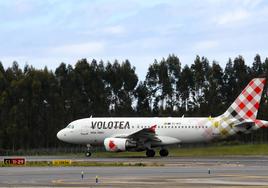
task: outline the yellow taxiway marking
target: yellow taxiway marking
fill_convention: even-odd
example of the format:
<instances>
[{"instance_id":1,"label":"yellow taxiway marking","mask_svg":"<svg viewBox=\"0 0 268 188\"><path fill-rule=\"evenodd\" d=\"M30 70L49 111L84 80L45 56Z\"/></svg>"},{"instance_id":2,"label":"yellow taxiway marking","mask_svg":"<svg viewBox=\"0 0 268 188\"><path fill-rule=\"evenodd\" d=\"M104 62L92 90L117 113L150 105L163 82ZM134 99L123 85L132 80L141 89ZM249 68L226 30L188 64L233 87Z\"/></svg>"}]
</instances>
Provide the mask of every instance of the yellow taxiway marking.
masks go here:
<instances>
[{"instance_id":1,"label":"yellow taxiway marking","mask_svg":"<svg viewBox=\"0 0 268 188\"><path fill-rule=\"evenodd\" d=\"M64 180L60 179L56 180L52 180L52 183L58 184L63 183Z\"/></svg>"}]
</instances>

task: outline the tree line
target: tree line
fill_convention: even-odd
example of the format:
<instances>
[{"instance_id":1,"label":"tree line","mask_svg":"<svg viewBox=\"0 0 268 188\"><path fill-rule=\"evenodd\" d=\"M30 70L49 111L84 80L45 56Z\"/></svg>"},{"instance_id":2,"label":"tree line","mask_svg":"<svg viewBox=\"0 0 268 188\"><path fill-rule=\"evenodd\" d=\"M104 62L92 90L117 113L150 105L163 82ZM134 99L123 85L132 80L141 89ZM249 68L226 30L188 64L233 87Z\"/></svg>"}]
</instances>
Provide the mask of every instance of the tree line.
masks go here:
<instances>
[{"instance_id":1,"label":"tree line","mask_svg":"<svg viewBox=\"0 0 268 188\"><path fill-rule=\"evenodd\" d=\"M263 61L258 53L249 67L242 56L238 56L234 60L230 59L223 68L217 61L210 62L206 57L197 56L192 64L183 66L179 59L176 55L171 55L159 61L155 60L149 67L145 79L140 81L134 68L128 60L121 62L106 62L93 60L90 62L86 59L81 59L73 66L62 63L53 71L47 68L37 69L32 66L26 65L22 70L16 61L12 66L5 69L0 61L0 148L13 150L22 149L60 147L62 143L56 139L56 133L62 128L75 119L90 117L125 116L165 117L196 116L217 116L225 111L252 78L260 76L268 77L268 57ZM264 92L258 118L268 120L268 95ZM264 142L268 140L268 131L261 131L241 139L259 140Z\"/></svg>"}]
</instances>

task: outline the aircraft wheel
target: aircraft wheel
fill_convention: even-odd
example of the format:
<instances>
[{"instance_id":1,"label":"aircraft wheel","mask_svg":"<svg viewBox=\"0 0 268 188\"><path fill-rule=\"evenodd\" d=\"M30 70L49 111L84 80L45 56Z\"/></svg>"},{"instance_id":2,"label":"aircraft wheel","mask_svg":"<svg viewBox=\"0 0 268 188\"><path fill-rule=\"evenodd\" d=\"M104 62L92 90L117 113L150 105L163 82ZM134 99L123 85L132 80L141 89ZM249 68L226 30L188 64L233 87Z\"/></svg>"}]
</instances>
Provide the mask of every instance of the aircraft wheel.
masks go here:
<instances>
[{"instance_id":1,"label":"aircraft wheel","mask_svg":"<svg viewBox=\"0 0 268 188\"><path fill-rule=\"evenodd\" d=\"M85 154L86 157L90 157L91 156L91 152L89 151L88 150Z\"/></svg>"},{"instance_id":2,"label":"aircraft wheel","mask_svg":"<svg viewBox=\"0 0 268 188\"><path fill-rule=\"evenodd\" d=\"M160 156L163 157L169 156L168 155L169 153L167 149L161 149L159 152Z\"/></svg>"},{"instance_id":3,"label":"aircraft wheel","mask_svg":"<svg viewBox=\"0 0 268 188\"><path fill-rule=\"evenodd\" d=\"M146 152L146 156L149 157L154 157L155 155L155 151L151 149L148 149Z\"/></svg>"}]
</instances>

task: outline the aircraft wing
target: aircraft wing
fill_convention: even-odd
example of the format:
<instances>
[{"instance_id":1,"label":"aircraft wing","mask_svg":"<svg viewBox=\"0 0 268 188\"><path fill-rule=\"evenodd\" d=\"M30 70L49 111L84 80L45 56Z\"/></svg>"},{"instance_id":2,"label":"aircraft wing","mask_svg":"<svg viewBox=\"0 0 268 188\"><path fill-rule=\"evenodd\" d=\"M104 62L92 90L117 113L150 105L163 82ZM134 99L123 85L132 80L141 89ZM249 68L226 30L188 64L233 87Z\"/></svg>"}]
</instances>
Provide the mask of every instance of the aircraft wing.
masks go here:
<instances>
[{"instance_id":1,"label":"aircraft wing","mask_svg":"<svg viewBox=\"0 0 268 188\"><path fill-rule=\"evenodd\" d=\"M144 128L136 132L132 133L128 135L122 135L121 136L119 135L115 137L121 137L122 139L122 137L131 139L141 141L154 141L161 142L161 141L157 136L155 132L156 126L158 125L155 125L149 128Z\"/></svg>"}]
</instances>

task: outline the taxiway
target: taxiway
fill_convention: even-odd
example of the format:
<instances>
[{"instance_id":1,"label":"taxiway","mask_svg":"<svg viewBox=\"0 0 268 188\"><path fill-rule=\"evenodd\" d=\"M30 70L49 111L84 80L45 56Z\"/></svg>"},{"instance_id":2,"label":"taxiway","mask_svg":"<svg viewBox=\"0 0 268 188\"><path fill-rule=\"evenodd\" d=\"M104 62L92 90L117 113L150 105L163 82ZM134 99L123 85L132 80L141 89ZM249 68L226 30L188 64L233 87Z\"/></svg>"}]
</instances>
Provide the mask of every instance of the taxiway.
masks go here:
<instances>
[{"instance_id":1,"label":"taxiway","mask_svg":"<svg viewBox=\"0 0 268 188\"><path fill-rule=\"evenodd\" d=\"M158 187L214 187L242 187L246 186L253 187L268 187L268 157L244 157L239 157L180 158L175 157L161 158L111 158L71 159L74 160L82 160L106 162L141 162L160 163L165 166L153 167L8 167L0 168L0 187L77 187ZM28 157L28 160L53 160L54 157ZM70 157L55 157L58 159L70 159ZM84 179L81 178L81 170L84 174ZM99 183L96 183L96 175L98 178Z\"/></svg>"}]
</instances>

